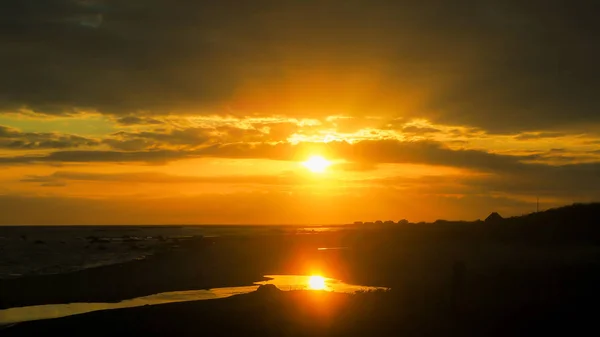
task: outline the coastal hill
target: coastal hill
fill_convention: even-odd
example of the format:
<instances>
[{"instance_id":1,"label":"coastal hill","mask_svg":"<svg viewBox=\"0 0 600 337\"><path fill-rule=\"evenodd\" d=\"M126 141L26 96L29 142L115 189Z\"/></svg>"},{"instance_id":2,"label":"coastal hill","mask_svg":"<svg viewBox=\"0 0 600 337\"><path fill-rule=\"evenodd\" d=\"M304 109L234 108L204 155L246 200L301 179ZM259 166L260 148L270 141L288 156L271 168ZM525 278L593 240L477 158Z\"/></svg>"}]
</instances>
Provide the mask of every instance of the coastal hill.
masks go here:
<instances>
[{"instance_id":1,"label":"coastal hill","mask_svg":"<svg viewBox=\"0 0 600 337\"><path fill-rule=\"evenodd\" d=\"M597 244L600 243L600 203L592 203L588 204L577 204L551 209L541 212L537 212L525 215L495 220L489 229L491 235L495 235L499 238L504 238L518 240L528 240L551 243L560 242L585 242Z\"/></svg>"},{"instance_id":2,"label":"coastal hill","mask_svg":"<svg viewBox=\"0 0 600 337\"><path fill-rule=\"evenodd\" d=\"M472 221L439 219L431 223L424 222L414 223L405 222L393 224L370 222L361 223L363 228L376 227L394 231L407 232L417 235L424 232L434 235L442 235L459 236L464 239L475 238L495 240L524 241L532 240L538 243L549 242L577 242L600 243L600 203L577 203L570 205L524 215L504 218L498 213L492 212L484 221L480 220Z\"/></svg>"},{"instance_id":3,"label":"coastal hill","mask_svg":"<svg viewBox=\"0 0 600 337\"><path fill-rule=\"evenodd\" d=\"M477 223L486 222L491 223L530 224L565 224L569 223L588 224L595 224L600 218L600 202L593 203L577 203L570 205L549 209L544 211L531 213L507 218L503 218L499 213L493 212L486 217L485 221L478 220L474 221L458 220L448 220L440 219L430 223L425 222L411 223L405 219L395 222L389 220L384 222L380 220L363 222L364 221L356 221L352 224L357 225L371 226L374 225L397 225L420 224L424 225L429 224L456 224Z\"/></svg>"}]
</instances>

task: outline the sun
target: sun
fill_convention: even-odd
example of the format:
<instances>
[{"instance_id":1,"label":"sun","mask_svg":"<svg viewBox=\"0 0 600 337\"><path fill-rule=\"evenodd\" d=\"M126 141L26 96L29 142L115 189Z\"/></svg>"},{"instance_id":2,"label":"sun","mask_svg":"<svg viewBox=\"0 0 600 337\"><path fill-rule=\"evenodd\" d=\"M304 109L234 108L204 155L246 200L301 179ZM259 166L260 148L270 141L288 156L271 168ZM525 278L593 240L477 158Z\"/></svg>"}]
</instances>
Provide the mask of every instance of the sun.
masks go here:
<instances>
[{"instance_id":1,"label":"sun","mask_svg":"<svg viewBox=\"0 0 600 337\"><path fill-rule=\"evenodd\" d=\"M324 290L326 287L325 280L326 279L320 276L311 276L308 281L308 285L309 289L314 290Z\"/></svg>"},{"instance_id":2,"label":"sun","mask_svg":"<svg viewBox=\"0 0 600 337\"><path fill-rule=\"evenodd\" d=\"M331 164L331 162L321 156L312 156L302 164L306 167L306 168L312 172L317 173L323 173Z\"/></svg>"}]
</instances>

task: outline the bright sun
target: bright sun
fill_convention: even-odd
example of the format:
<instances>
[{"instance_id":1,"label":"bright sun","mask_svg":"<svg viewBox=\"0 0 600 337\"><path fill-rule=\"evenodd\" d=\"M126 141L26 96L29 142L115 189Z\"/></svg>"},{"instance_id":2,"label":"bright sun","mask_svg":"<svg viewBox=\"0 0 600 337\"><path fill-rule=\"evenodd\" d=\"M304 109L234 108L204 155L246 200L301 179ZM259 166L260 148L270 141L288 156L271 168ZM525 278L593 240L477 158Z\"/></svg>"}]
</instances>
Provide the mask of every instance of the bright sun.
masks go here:
<instances>
[{"instance_id":1,"label":"bright sun","mask_svg":"<svg viewBox=\"0 0 600 337\"><path fill-rule=\"evenodd\" d=\"M308 287L312 290L324 290L326 287L325 280L326 279L320 276L311 276L308 281Z\"/></svg>"},{"instance_id":2,"label":"bright sun","mask_svg":"<svg viewBox=\"0 0 600 337\"><path fill-rule=\"evenodd\" d=\"M331 164L331 162L324 158L320 156L312 156L302 164L312 172L317 173L323 173Z\"/></svg>"}]
</instances>

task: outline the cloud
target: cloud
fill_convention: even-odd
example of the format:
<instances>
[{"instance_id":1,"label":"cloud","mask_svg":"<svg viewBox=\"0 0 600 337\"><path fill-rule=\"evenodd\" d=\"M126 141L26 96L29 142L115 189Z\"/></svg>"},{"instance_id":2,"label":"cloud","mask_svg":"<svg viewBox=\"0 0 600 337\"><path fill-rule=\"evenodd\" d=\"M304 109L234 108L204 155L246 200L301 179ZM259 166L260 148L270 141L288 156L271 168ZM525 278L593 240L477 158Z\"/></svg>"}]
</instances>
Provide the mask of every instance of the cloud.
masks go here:
<instances>
[{"instance_id":1,"label":"cloud","mask_svg":"<svg viewBox=\"0 0 600 337\"><path fill-rule=\"evenodd\" d=\"M63 187L67 186L66 183L60 182L48 182L40 184L40 186L45 187Z\"/></svg>"},{"instance_id":2,"label":"cloud","mask_svg":"<svg viewBox=\"0 0 600 337\"><path fill-rule=\"evenodd\" d=\"M99 145L98 140L73 135L54 133L21 132L17 129L0 125L0 148L14 150L58 149L62 149L84 147L93 147Z\"/></svg>"},{"instance_id":3,"label":"cloud","mask_svg":"<svg viewBox=\"0 0 600 337\"><path fill-rule=\"evenodd\" d=\"M167 148L175 146L181 148L188 148L192 149L207 145L216 144L275 142L287 141L285 140L298 130L297 124L289 122L290 123L253 123L248 127L244 127L226 124L217 125L213 127L174 127L167 129L163 128L151 130L131 132L127 131L120 131L111 135L113 137L104 139L102 142L117 150L136 151L147 149L152 149Z\"/></svg>"},{"instance_id":4,"label":"cloud","mask_svg":"<svg viewBox=\"0 0 600 337\"><path fill-rule=\"evenodd\" d=\"M104 151L92 151L76 150L74 151L57 151L42 155L27 155L7 157L0 157L0 164L24 164L47 163L99 163L103 162L114 163L132 162L152 164L163 164L175 160L193 157L193 152L178 151L172 150L140 151L134 152Z\"/></svg>"},{"instance_id":5,"label":"cloud","mask_svg":"<svg viewBox=\"0 0 600 337\"><path fill-rule=\"evenodd\" d=\"M253 123L252 125L256 130L264 129L268 129L266 139L268 141L285 141L291 136L300 130L300 128L297 123L293 122L275 122L273 123Z\"/></svg>"},{"instance_id":6,"label":"cloud","mask_svg":"<svg viewBox=\"0 0 600 337\"><path fill-rule=\"evenodd\" d=\"M49 175L27 176L22 181L50 186L68 186L72 183L114 183L118 184L141 183L173 185L207 184L268 185L275 188L266 192L223 193L217 194L207 193L186 197L172 197L160 195L125 196L102 199L71 198L67 197L0 196L0 208L7 209L2 221L18 223L88 223L92 221L112 223L171 223L175 222L196 223L283 223L294 219L299 222L331 222L395 218L428 219L473 219L474 214L484 217L492 211L499 211L504 215L516 215L534 210L536 197L540 197L544 208L574 201L591 201L600 196L596 186L600 185L599 165L573 165L562 167L540 166L530 172L510 172L487 174L428 176L413 178L405 176L354 179L334 182L340 187L326 194L315 193L300 188L290 189L286 187L319 184L318 180L291 174L276 175L220 176L176 176L160 173L139 172L118 174L60 171ZM33 215L43 214L45 209L55 209L47 218ZM38 211L25 214L18 211L27 207ZM73 212L55 211L73 207ZM169 217L169 213L176 213L176 217ZM308 214L301 209L312 209ZM365 204L372 205L364 209ZM385 206L397 205L391 208Z\"/></svg>"},{"instance_id":7,"label":"cloud","mask_svg":"<svg viewBox=\"0 0 600 337\"><path fill-rule=\"evenodd\" d=\"M266 140L266 134L256 129L252 128L242 128L231 126L220 126L215 129L223 141L230 142L254 142Z\"/></svg>"},{"instance_id":8,"label":"cloud","mask_svg":"<svg viewBox=\"0 0 600 337\"><path fill-rule=\"evenodd\" d=\"M23 178L21 182L31 183L54 184L63 184L67 181L106 182L131 183L179 184L232 184L263 185L295 185L303 182L305 183L313 181L310 178L292 174L270 175L238 175L216 176L180 176L154 172L117 173L113 174L82 172L59 171L49 175L30 175Z\"/></svg>"},{"instance_id":9,"label":"cloud","mask_svg":"<svg viewBox=\"0 0 600 337\"><path fill-rule=\"evenodd\" d=\"M363 141L352 143L337 141L326 143L243 143L209 144L197 147L186 147L175 149L141 149L146 143L139 145L132 144L126 151L82 150L70 150L56 151L46 154L8 156L0 157L0 165L86 163L131 163L160 165L179 160L196 158L264 159L287 161L302 161L316 153L323 155L333 160L341 159L347 162L332 167L344 170L361 171L374 169L378 164L418 164L459 168L475 172L482 172L511 177L533 179L542 185L536 178L548 176L553 180L571 181L570 174L583 178L593 179L593 174L585 170L579 171L584 167L595 167L593 166L565 165L565 161L559 162L560 166L550 166L543 162L557 159L557 154L538 153L523 155L503 155L478 150L450 149L437 142L427 141L402 142L393 140L382 140L378 141ZM597 165L599 159L594 157L591 165Z\"/></svg>"},{"instance_id":10,"label":"cloud","mask_svg":"<svg viewBox=\"0 0 600 337\"><path fill-rule=\"evenodd\" d=\"M124 139L126 140L118 139L105 139L101 142L107 145L116 150L127 151L142 151L147 149L151 149L157 146L158 142L150 141L140 138L135 138L133 139Z\"/></svg>"},{"instance_id":11,"label":"cloud","mask_svg":"<svg viewBox=\"0 0 600 337\"><path fill-rule=\"evenodd\" d=\"M194 127L189 128L173 129L168 130L162 129L157 129L149 131L129 132L123 131L113 134L113 136L118 138L117 140L129 141L136 140L142 140L147 142L150 144L162 144L195 147L208 143L212 139L216 139L217 135L215 133L216 129L212 128ZM115 142L108 141L109 145L116 144Z\"/></svg>"},{"instance_id":12,"label":"cloud","mask_svg":"<svg viewBox=\"0 0 600 337\"><path fill-rule=\"evenodd\" d=\"M600 197L596 186L600 185L600 163L597 157L592 163L566 164L574 160L560 161L558 157L574 155L560 149L523 155L496 154L478 150L452 149L434 141L419 141L403 142L394 140L364 141L352 143L337 141L326 143L220 143L174 149L146 149L143 138L141 143L119 151L81 150L64 150L51 152L47 154L6 156L0 158L0 165L96 163L128 163L160 165L179 160L205 157L240 159L266 159L288 161L301 161L316 153L321 154L333 160L342 159L346 161L332 166L331 170L352 171L374 171L383 164L417 164L459 168L464 170L462 175L443 178L428 178L429 180L411 180L404 177L390 178L365 178L346 182L348 187L353 185L394 187L430 194L461 195L460 196L489 194L527 198L542 196L567 202L578 200L589 201ZM60 171L50 175L34 175L26 177L22 181L49 185L65 184L70 181L107 182L229 184L288 186L316 183L307 178L287 175L277 176L262 175L244 176L192 177L174 176L156 173L120 173L110 174ZM186 144L192 138L199 137L197 133L174 133L175 139L170 144ZM170 137L158 136L151 132L147 132L154 141L171 141ZM3 136L14 134L15 130L1 129ZM549 160L554 160L553 166L543 163ZM594 157L594 153L585 154Z\"/></svg>"},{"instance_id":13,"label":"cloud","mask_svg":"<svg viewBox=\"0 0 600 337\"><path fill-rule=\"evenodd\" d=\"M342 113L360 118L375 116L426 118L441 124L475 126L494 132L509 132L585 128L600 122L597 112L600 102L595 90L600 84L595 31L599 29L593 2L544 1L538 5L516 1L407 2L394 0L330 2L285 0L277 1L258 0L251 3L223 0L217 5L210 2L185 0L176 6L165 0L133 1L106 1L92 6L69 0L9 0L4 2L0 20L4 23L0 43L5 47L0 57L0 110L6 112L27 109L40 113L67 115L89 110L117 116L128 123L128 116L180 114L208 115L212 114L301 116L325 117Z\"/></svg>"},{"instance_id":14,"label":"cloud","mask_svg":"<svg viewBox=\"0 0 600 337\"><path fill-rule=\"evenodd\" d=\"M248 158L294 161L301 161L315 153L321 153L332 159L344 159L348 161L371 164L386 163L417 163L497 171L526 167L520 161L535 159L537 156L511 156L494 154L476 150L452 150L439 143L428 141L403 142L392 140L382 140L380 141L362 141L355 143L340 141L325 143L235 143L207 145L202 147L192 148L131 151L87 151L79 150L57 151L44 155L33 155L6 157L0 157L0 163L8 164L44 162L136 162L161 163L188 158L210 157L243 159ZM142 132L158 140L165 140L174 144L189 144L189 138L206 139L195 133L183 133L174 138L161 134Z\"/></svg>"},{"instance_id":15,"label":"cloud","mask_svg":"<svg viewBox=\"0 0 600 337\"><path fill-rule=\"evenodd\" d=\"M163 124L163 122L159 120L152 118L147 117L129 116L125 116L116 119L116 122L121 125L127 126L138 125L152 125Z\"/></svg>"},{"instance_id":16,"label":"cloud","mask_svg":"<svg viewBox=\"0 0 600 337\"><path fill-rule=\"evenodd\" d=\"M567 133L561 132L539 132L537 133L526 133L520 134L515 137L515 139L520 140L533 140L537 139L554 138L562 137L567 135Z\"/></svg>"},{"instance_id":17,"label":"cloud","mask_svg":"<svg viewBox=\"0 0 600 337\"><path fill-rule=\"evenodd\" d=\"M600 182L600 177L597 172L600 170L600 164L596 163L587 163L583 164L575 164L558 166L538 165L531 167L531 170L523 170L515 172L506 172L492 176L486 177L485 179L473 180L468 183L471 186L479 186L481 191L492 192L492 191L515 195L528 195L532 197L538 196L551 199L565 200L565 204L569 200L575 200L587 202L600 199L600 193L596 187Z\"/></svg>"},{"instance_id":18,"label":"cloud","mask_svg":"<svg viewBox=\"0 0 600 337\"><path fill-rule=\"evenodd\" d=\"M434 165L449 166L484 170L499 171L518 168L522 166L521 161L529 158L529 156L508 156L495 154L477 150L453 150L445 147L440 143L429 141L402 142L393 140L383 140L379 141L363 141L352 144L340 142L332 143L331 148L343 158L359 162L382 163L418 163Z\"/></svg>"},{"instance_id":19,"label":"cloud","mask_svg":"<svg viewBox=\"0 0 600 337\"><path fill-rule=\"evenodd\" d=\"M442 131L436 128L428 127L408 126L403 128L402 127L402 132L406 133L419 134L424 134L437 133Z\"/></svg>"}]
</instances>

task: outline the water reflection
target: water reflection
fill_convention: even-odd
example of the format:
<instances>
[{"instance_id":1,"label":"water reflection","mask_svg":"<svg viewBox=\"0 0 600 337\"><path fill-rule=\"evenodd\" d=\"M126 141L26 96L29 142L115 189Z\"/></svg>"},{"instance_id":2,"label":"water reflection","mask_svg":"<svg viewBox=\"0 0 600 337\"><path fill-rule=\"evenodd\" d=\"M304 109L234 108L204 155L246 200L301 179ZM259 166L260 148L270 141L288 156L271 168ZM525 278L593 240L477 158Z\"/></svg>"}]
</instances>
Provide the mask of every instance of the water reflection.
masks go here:
<instances>
[{"instance_id":1,"label":"water reflection","mask_svg":"<svg viewBox=\"0 0 600 337\"><path fill-rule=\"evenodd\" d=\"M311 276L308 281L308 288L312 290L326 290L327 288L325 278L315 275L316 276Z\"/></svg>"},{"instance_id":2,"label":"water reflection","mask_svg":"<svg viewBox=\"0 0 600 337\"><path fill-rule=\"evenodd\" d=\"M293 275L266 275L267 281L257 282L252 286L215 288L208 290L199 290L168 292L126 300L116 303L79 303L46 305L23 307L0 310L0 324L9 324L28 321L56 318L102 310L116 309L179 302L225 298L235 295L248 293L256 290L259 285L272 284L284 291L295 290L322 290L346 293L354 293L358 291L371 291L386 288L346 284L338 280L319 276Z\"/></svg>"}]
</instances>

